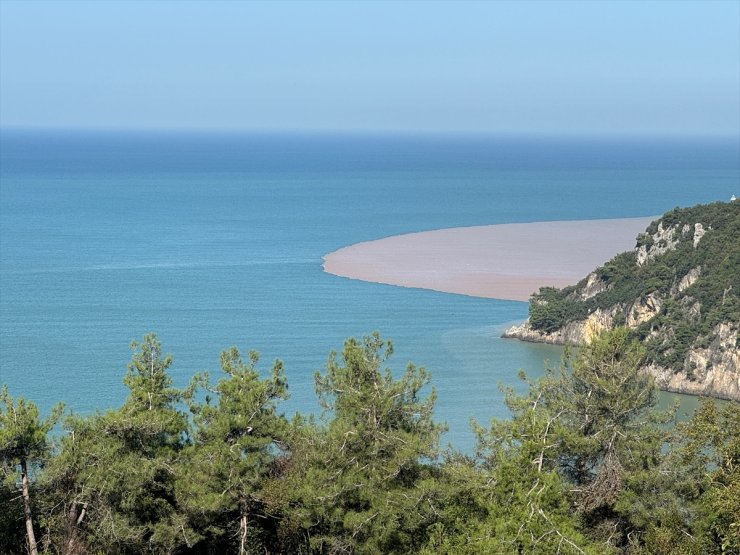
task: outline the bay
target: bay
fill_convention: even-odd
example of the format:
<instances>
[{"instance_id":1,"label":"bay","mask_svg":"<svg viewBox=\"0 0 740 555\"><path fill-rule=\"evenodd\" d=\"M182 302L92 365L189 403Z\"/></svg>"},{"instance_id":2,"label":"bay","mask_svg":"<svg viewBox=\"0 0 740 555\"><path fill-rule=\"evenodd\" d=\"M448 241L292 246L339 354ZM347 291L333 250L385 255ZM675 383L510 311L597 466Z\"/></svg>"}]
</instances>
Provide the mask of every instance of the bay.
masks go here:
<instances>
[{"instance_id":1,"label":"bay","mask_svg":"<svg viewBox=\"0 0 740 555\"><path fill-rule=\"evenodd\" d=\"M195 372L207 370L218 376L218 351L231 345L260 351L265 372L275 357L284 361L292 398L282 406L287 413L319 411L313 392L313 371L322 368L330 349L340 349L344 339L378 330L397 346L390 365L398 375L410 360L429 369L438 395L436 416L450 425L445 440L467 450L473 444L467 421L507 416L498 384L516 385L519 367L536 376L547 358L556 365L560 348L498 339L505 325L526 318L527 303L491 300L347 280L321 272L321 256L345 245L402 233L449 227L535 221L645 216L662 213L673 207L728 199L740 182L740 158L737 138L700 139L339 135L258 135L227 133L28 131L3 129L0 133L0 380L15 394L35 400L45 410L60 399L73 411L87 413L119 405L127 393L121 381L130 355L128 342L154 330L176 360L171 372L177 385L184 386Z\"/></svg>"}]
</instances>

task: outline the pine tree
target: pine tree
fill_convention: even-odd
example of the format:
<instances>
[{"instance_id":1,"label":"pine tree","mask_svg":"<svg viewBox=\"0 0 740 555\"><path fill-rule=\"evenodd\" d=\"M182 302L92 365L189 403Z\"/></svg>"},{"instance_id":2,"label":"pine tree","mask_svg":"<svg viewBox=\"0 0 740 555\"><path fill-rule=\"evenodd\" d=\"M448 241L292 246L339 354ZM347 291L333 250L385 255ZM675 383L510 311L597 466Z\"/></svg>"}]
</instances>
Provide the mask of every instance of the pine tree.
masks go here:
<instances>
[{"instance_id":1,"label":"pine tree","mask_svg":"<svg viewBox=\"0 0 740 555\"><path fill-rule=\"evenodd\" d=\"M62 405L57 405L46 419L40 420L38 407L32 401L26 402L22 397L14 400L9 393L6 385L0 391L0 460L5 478L20 483L28 552L32 555L39 553L35 534L31 504L29 478L29 467L40 464L49 453L48 433L58 420L63 410Z\"/></svg>"},{"instance_id":2,"label":"pine tree","mask_svg":"<svg viewBox=\"0 0 740 555\"><path fill-rule=\"evenodd\" d=\"M740 409L736 402L728 402L722 406L711 400L703 400L690 420L677 426L673 435L672 447L665 471L671 478L671 487L665 489L676 497L684 510L683 519L672 524L679 534L672 533L671 537L678 536L682 545L689 545L696 553L740 554Z\"/></svg>"},{"instance_id":3,"label":"pine tree","mask_svg":"<svg viewBox=\"0 0 740 555\"><path fill-rule=\"evenodd\" d=\"M233 347L221 353L221 368L225 376L213 387L209 386L207 375L196 377L191 395L197 386L204 386L209 393L204 403L190 402L195 422L194 443L185 453L185 461L178 484L178 497L182 506L189 515L191 525L201 536L199 547L242 554L249 552L263 553L273 539L268 532L274 525L268 487L270 480L281 472L279 466L286 448L285 439L288 423L277 411L277 402L287 398L287 386L281 362L276 361L268 378L261 380L257 368L258 354L250 351L248 363L244 362L238 349ZM216 396L212 404L210 394Z\"/></svg>"},{"instance_id":4,"label":"pine tree","mask_svg":"<svg viewBox=\"0 0 740 555\"><path fill-rule=\"evenodd\" d=\"M181 392L173 388L168 372L173 357L163 354L155 334L144 336L142 343L132 343L133 356L123 383L129 387L129 395L121 408L88 417L71 416L65 423L66 435L61 442L61 449L47 470L44 480L49 493L47 513L51 534L58 538L56 549L65 553L74 553L86 549L115 553L170 552L189 543L194 535L176 506L174 487L180 454L187 441L188 424L186 415L177 406L181 399Z\"/></svg>"},{"instance_id":5,"label":"pine tree","mask_svg":"<svg viewBox=\"0 0 740 555\"><path fill-rule=\"evenodd\" d=\"M477 444L475 457L451 455L443 466L441 516L431 535L424 555L438 554L519 553L603 554L610 551L587 537L580 528L581 523L569 500L567 483L559 473L558 458L562 445L564 408L549 404L562 385L560 376L551 373L536 382L527 382L529 387L526 395L517 395L512 388L505 389L505 402L512 414L510 419L492 421L487 430L474 422Z\"/></svg>"},{"instance_id":6,"label":"pine tree","mask_svg":"<svg viewBox=\"0 0 740 555\"><path fill-rule=\"evenodd\" d=\"M657 481L661 460L661 450L668 435L663 427L672 415L655 411L656 395L652 379L640 370L645 352L637 342L629 339L629 330L620 328L600 335L574 353L568 350L559 371L549 371L541 380L529 382L527 395L518 395L511 389L506 390L506 403L513 416L508 420L493 420L489 431L478 427L478 466L488 485L475 493L476 503L487 511L487 517L462 527L457 534L470 539L452 546L474 552L482 547L493 552L519 552L606 553L621 549L639 548L643 541L645 507L653 502L642 486ZM637 503L638 492L645 498Z\"/></svg>"},{"instance_id":7,"label":"pine tree","mask_svg":"<svg viewBox=\"0 0 740 555\"><path fill-rule=\"evenodd\" d=\"M292 477L300 502L288 517L305 530L311 550L320 553L409 553L424 543L423 532L433 518L433 512L427 500L433 488L428 466L422 463L432 461L437 455L439 436L444 427L431 420L436 393L432 390L426 398L419 397L430 379L425 370L409 364L404 375L396 381L384 364L393 351L392 346L376 333L359 341L351 338L346 342L340 360L334 352L329 357L325 374L315 373L316 391L327 415L332 417L326 426L305 425L303 438L297 442L292 462Z\"/></svg>"}]
</instances>

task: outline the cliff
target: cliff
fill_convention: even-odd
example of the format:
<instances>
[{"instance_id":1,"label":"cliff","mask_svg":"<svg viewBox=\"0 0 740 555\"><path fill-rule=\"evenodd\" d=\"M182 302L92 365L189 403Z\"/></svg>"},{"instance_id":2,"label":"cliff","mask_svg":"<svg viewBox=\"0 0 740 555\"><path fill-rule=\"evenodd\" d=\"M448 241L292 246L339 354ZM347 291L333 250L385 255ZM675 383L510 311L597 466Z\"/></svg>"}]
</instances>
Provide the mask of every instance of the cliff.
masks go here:
<instances>
[{"instance_id":1,"label":"cliff","mask_svg":"<svg viewBox=\"0 0 740 555\"><path fill-rule=\"evenodd\" d=\"M560 289L546 287L531 296L528 321L507 330L502 336L528 341L561 344L586 344L599 331L625 325L646 346L646 363L644 370L655 376L657 385L664 390L740 400L740 353L738 347L738 332L740 328L740 202L728 202L672 210L651 224L637 239L635 249L619 255L581 280L577 285Z\"/></svg>"}]
</instances>

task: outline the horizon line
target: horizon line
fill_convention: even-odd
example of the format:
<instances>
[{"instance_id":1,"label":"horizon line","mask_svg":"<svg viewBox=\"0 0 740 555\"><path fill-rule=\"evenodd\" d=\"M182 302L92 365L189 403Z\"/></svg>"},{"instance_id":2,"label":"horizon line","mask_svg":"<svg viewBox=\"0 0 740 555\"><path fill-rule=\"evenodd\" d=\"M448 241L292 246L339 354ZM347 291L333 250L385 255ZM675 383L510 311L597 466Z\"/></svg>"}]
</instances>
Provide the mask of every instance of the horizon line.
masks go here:
<instances>
[{"instance_id":1,"label":"horizon line","mask_svg":"<svg viewBox=\"0 0 740 555\"><path fill-rule=\"evenodd\" d=\"M265 136L292 135L356 136L441 137L516 138L592 138L615 139L625 138L658 139L731 139L740 140L740 129L737 133L682 132L678 133L635 131L627 132L561 131L531 131L479 130L452 129L448 130L418 129L398 129L292 128L206 127L127 126L105 125L101 126L83 125L0 125L0 132L30 132L117 133L166 134L186 134L261 135Z\"/></svg>"}]
</instances>

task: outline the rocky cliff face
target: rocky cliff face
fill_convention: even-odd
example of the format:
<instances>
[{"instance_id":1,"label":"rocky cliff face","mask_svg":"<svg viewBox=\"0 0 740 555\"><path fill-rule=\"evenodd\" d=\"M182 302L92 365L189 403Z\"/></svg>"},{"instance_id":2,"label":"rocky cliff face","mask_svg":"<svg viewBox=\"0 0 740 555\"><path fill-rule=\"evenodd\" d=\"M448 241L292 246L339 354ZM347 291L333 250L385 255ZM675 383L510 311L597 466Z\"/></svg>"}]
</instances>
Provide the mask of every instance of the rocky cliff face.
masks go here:
<instances>
[{"instance_id":1,"label":"rocky cliff face","mask_svg":"<svg viewBox=\"0 0 740 555\"><path fill-rule=\"evenodd\" d=\"M658 387L666 391L696 395L703 395L732 400L740 400L740 353L736 345L738 334L738 326L730 323L724 323L717 326L713 334L714 339L707 348L691 348L685 361L685 368L677 372L670 368L653 363L644 366L644 370L654 376ZM532 329L527 320L521 325L512 326L503 333L502 337L527 341L563 345L576 345L588 343L600 331L613 328L614 315L619 309L607 312L597 311L584 320L571 322L561 329L551 333L547 333Z\"/></svg>"},{"instance_id":2,"label":"rocky cliff face","mask_svg":"<svg viewBox=\"0 0 740 555\"><path fill-rule=\"evenodd\" d=\"M633 273L634 279L624 277L627 272L615 279L610 263L590 274L576 286L534 295L530 307L530 319L539 318L535 326L528 320L507 330L502 337L534 342L577 345L588 343L600 331L622 325L629 327L647 346L649 355L644 370L655 376L657 386L668 391L740 400L740 351L737 346L740 326L737 315L738 300L737 283L740 266L736 246L729 250L713 245L720 233L710 223L672 217L672 224L660 220L638 238L638 244L626 264L624 256L620 263ZM730 245L740 242L737 234L740 211L731 202L729 207L719 207L731 215L721 220ZM709 251L705 254L700 251L707 241ZM549 306L555 316L544 315ZM575 317L559 316L564 313Z\"/></svg>"},{"instance_id":3,"label":"rocky cliff face","mask_svg":"<svg viewBox=\"0 0 740 555\"><path fill-rule=\"evenodd\" d=\"M528 321L508 329L503 333L502 337L519 339L525 341L547 343L561 345L575 345L587 343L598 333L606 329L611 329L617 309L606 311L598 309L583 320L578 320L567 323L564 327L549 333L534 329L530 326Z\"/></svg>"},{"instance_id":4,"label":"rocky cliff face","mask_svg":"<svg viewBox=\"0 0 740 555\"><path fill-rule=\"evenodd\" d=\"M657 257L667 252L674 250L680 241L677 235L677 226L670 226L666 228L663 227L663 222L659 222L656 233L648 234L651 238L651 245L643 244L638 246L636 251L637 263L641 266L653 260ZM690 229L690 226L684 225L682 231L684 233Z\"/></svg>"},{"instance_id":5,"label":"rocky cliff face","mask_svg":"<svg viewBox=\"0 0 740 555\"><path fill-rule=\"evenodd\" d=\"M698 395L707 395L720 398L740 400L740 356L736 347L738 328L731 324L725 323L717 326L713 332L714 339L708 348L691 348L685 362L685 368L679 372L654 364L649 365L644 368L654 376L658 387L667 391Z\"/></svg>"}]
</instances>

